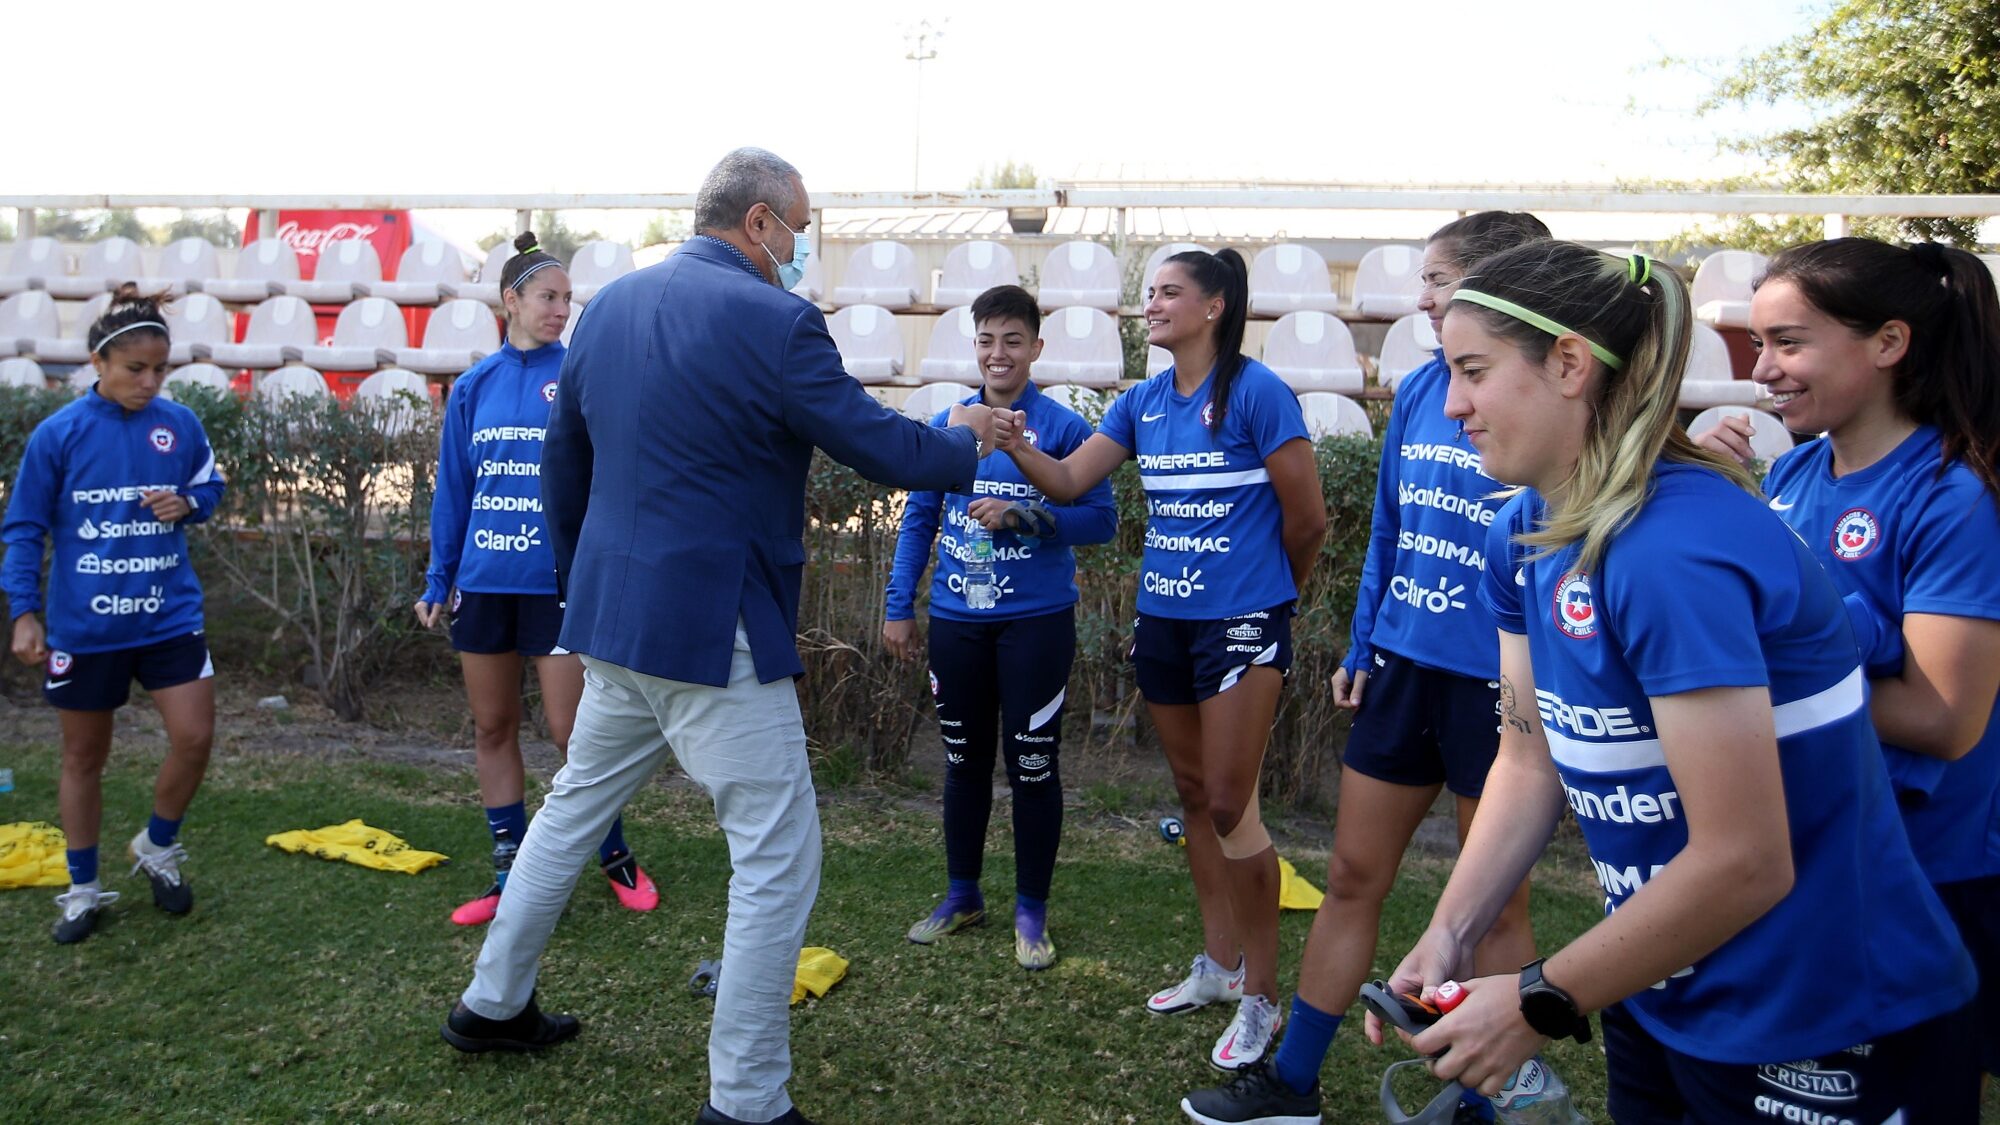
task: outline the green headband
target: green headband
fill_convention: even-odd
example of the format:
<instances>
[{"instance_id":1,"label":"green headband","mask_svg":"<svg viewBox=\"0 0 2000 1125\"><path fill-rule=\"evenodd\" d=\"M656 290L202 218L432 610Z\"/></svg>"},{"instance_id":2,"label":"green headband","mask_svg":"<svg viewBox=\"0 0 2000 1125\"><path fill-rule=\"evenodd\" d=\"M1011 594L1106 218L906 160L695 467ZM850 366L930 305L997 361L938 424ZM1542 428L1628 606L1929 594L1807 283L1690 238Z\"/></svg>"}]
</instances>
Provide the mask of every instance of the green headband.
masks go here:
<instances>
[{"instance_id":1,"label":"green headband","mask_svg":"<svg viewBox=\"0 0 2000 1125\"><path fill-rule=\"evenodd\" d=\"M1576 335L1585 341L1593 355L1613 370L1622 369L1625 361L1603 346L1541 314L1515 303L1493 295L1461 286L1452 295L1452 301L1464 301L1497 311L1556 337L1568 334Z\"/></svg>"}]
</instances>

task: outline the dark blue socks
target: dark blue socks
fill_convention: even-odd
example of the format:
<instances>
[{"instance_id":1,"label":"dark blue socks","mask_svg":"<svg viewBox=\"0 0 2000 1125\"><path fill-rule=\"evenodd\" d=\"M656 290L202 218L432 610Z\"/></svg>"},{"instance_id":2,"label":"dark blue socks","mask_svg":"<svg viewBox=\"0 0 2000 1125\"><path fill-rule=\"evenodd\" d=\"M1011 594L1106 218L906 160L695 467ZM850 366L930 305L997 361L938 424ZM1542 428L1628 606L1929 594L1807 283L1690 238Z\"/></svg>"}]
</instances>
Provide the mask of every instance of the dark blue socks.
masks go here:
<instances>
[{"instance_id":1,"label":"dark blue socks","mask_svg":"<svg viewBox=\"0 0 2000 1125\"><path fill-rule=\"evenodd\" d=\"M1322 1066L1343 1015L1323 1012L1295 994L1291 1003L1290 1019L1272 1066L1279 1078L1296 1093L1306 1094L1316 1086Z\"/></svg>"},{"instance_id":2,"label":"dark blue socks","mask_svg":"<svg viewBox=\"0 0 2000 1125\"><path fill-rule=\"evenodd\" d=\"M958 879L954 878L949 880L947 903L956 911L983 909L983 897L978 880Z\"/></svg>"},{"instance_id":3,"label":"dark blue socks","mask_svg":"<svg viewBox=\"0 0 2000 1125\"><path fill-rule=\"evenodd\" d=\"M627 854L629 850L623 837L622 814L615 818L601 844L598 852L601 864L607 864Z\"/></svg>"},{"instance_id":4,"label":"dark blue socks","mask_svg":"<svg viewBox=\"0 0 2000 1125\"><path fill-rule=\"evenodd\" d=\"M181 820L177 819L169 820L154 812L149 819L147 830L149 840L157 848L163 848L172 845L176 839Z\"/></svg>"},{"instance_id":5,"label":"dark blue socks","mask_svg":"<svg viewBox=\"0 0 2000 1125\"><path fill-rule=\"evenodd\" d=\"M1039 941L1046 932L1046 900L1033 898L1016 893L1015 924L1017 929L1031 941Z\"/></svg>"},{"instance_id":6,"label":"dark blue socks","mask_svg":"<svg viewBox=\"0 0 2000 1125\"><path fill-rule=\"evenodd\" d=\"M77 885L95 883L98 878L98 847L94 845L86 848L76 849L66 849L66 860L71 882Z\"/></svg>"}]
</instances>

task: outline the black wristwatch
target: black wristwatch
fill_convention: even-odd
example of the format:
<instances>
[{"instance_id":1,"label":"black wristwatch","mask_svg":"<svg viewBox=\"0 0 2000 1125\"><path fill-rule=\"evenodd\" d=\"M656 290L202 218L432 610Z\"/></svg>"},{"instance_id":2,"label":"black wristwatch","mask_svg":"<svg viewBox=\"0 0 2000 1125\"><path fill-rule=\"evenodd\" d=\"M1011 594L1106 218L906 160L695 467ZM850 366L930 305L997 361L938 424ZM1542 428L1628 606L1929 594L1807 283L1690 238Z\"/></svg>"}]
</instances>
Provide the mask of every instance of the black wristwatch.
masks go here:
<instances>
[{"instance_id":1,"label":"black wristwatch","mask_svg":"<svg viewBox=\"0 0 2000 1125\"><path fill-rule=\"evenodd\" d=\"M1543 959L1538 959L1522 967L1519 979L1520 1006L1524 1019L1535 1031L1552 1039L1573 1038L1580 1043L1587 1043L1592 1036L1588 1019L1580 1013L1573 998L1562 989L1545 980L1542 974Z\"/></svg>"}]
</instances>

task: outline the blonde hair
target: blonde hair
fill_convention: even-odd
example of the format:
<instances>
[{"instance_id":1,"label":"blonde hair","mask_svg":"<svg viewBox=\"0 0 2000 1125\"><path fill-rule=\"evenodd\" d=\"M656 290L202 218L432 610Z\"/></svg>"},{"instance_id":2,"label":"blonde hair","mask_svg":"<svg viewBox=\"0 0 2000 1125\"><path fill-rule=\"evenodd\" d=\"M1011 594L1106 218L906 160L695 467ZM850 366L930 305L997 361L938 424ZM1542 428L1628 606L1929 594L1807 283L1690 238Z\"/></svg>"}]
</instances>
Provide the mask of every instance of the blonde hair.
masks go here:
<instances>
[{"instance_id":1,"label":"blonde hair","mask_svg":"<svg viewBox=\"0 0 2000 1125\"><path fill-rule=\"evenodd\" d=\"M1462 285L1533 312L1624 359L1617 368L1596 360L1601 370L1590 425L1574 469L1551 502L1545 522L1517 538L1542 557L1579 543L1578 569L1595 571L1612 539L1629 524L1650 497L1655 464L1660 460L1712 468L1754 495L1759 484L1735 461L1697 447L1677 422L1678 397L1691 346L1692 322L1688 287L1670 268L1639 256L1623 260L1570 242L1544 241L1508 249L1477 262ZM1514 343L1535 363L1543 362L1556 337L1545 329L1493 309L1458 300L1452 311L1477 316L1488 330Z\"/></svg>"}]
</instances>

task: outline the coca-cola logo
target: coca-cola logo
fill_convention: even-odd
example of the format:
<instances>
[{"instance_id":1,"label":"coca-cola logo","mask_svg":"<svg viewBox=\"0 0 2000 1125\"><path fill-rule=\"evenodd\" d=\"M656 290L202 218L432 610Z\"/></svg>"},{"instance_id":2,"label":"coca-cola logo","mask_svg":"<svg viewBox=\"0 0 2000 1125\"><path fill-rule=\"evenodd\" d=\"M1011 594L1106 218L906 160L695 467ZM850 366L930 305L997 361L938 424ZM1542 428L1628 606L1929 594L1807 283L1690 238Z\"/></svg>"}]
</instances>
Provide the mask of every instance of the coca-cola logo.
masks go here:
<instances>
[{"instance_id":1,"label":"coca-cola logo","mask_svg":"<svg viewBox=\"0 0 2000 1125\"><path fill-rule=\"evenodd\" d=\"M277 227L277 237L301 255L317 255L328 243L348 239L372 239L380 228L374 224L340 221L324 228L305 228L296 220L286 220Z\"/></svg>"}]
</instances>

